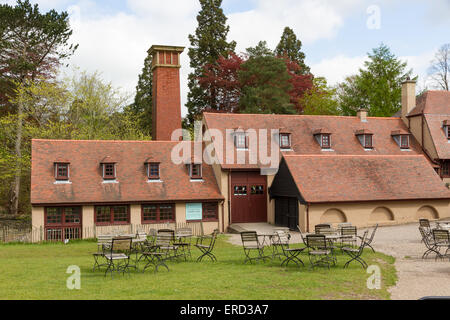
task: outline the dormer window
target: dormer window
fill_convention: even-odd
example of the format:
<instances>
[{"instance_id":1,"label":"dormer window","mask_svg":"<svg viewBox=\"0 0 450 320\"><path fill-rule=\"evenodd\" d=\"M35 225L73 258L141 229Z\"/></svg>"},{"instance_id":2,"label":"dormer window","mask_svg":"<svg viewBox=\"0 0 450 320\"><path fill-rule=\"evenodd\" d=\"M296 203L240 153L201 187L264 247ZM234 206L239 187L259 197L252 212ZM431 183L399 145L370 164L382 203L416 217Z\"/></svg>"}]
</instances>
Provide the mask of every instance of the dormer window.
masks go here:
<instances>
[{"instance_id":1,"label":"dormer window","mask_svg":"<svg viewBox=\"0 0 450 320\"><path fill-rule=\"evenodd\" d=\"M318 142L322 149L326 150L331 149L331 134L330 132L323 129L317 129L319 130L315 130L314 133L313 133L316 140Z\"/></svg>"},{"instance_id":2,"label":"dormer window","mask_svg":"<svg viewBox=\"0 0 450 320\"><path fill-rule=\"evenodd\" d=\"M191 163L189 166L189 174L191 179L196 180L201 180L202 178L202 166L201 164Z\"/></svg>"},{"instance_id":3,"label":"dormer window","mask_svg":"<svg viewBox=\"0 0 450 320\"><path fill-rule=\"evenodd\" d=\"M445 120L443 124L443 128L445 135L448 140L450 140L450 120Z\"/></svg>"},{"instance_id":4,"label":"dormer window","mask_svg":"<svg viewBox=\"0 0 450 320\"><path fill-rule=\"evenodd\" d=\"M410 149L410 135L409 133L405 131L397 130L398 131L393 131L391 134L393 138L402 150L406 150Z\"/></svg>"},{"instance_id":5,"label":"dormer window","mask_svg":"<svg viewBox=\"0 0 450 320\"><path fill-rule=\"evenodd\" d=\"M248 137L245 132L236 132L234 135L234 141L236 148L241 149L247 149L248 147Z\"/></svg>"},{"instance_id":6,"label":"dormer window","mask_svg":"<svg viewBox=\"0 0 450 320\"><path fill-rule=\"evenodd\" d=\"M151 180L159 180L160 178L160 164L155 162L149 162L151 163L147 163L147 171L148 179Z\"/></svg>"},{"instance_id":7,"label":"dormer window","mask_svg":"<svg viewBox=\"0 0 450 320\"><path fill-rule=\"evenodd\" d=\"M56 163L54 164L55 168L55 179L61 181L69 180L69 163Z\"/></svg>"},{"instance_id":8,"label":"dormer window","mask_svg":"<svg viewBox=\"0 0 450 320\"><path fill-rule=\"evenodd\" d=\"M365 129L361 130L356 131L356 135L362 146L366 149L372 149L373 147L373 133Z\"/></svg>"},{"instance_id":9,"label":"dormer window","mask_svg":"<svg viewBox=\"0 0 450 320\"><path fill-rule=\"evenodd\" d=\"M111 157L107 156L101 162L102 176L104 180L115 180L116 178L116 163Z\"/></svg>"},{"instance_id":10,"label":"dormer window","mask_svg":"<svg viewBox=\"0 0 450 320\"><path fill-rule=\"evenodd\" d=\"M291 147L291 134L287 133L280 133L280 148L283 149L290 149Z\"/></svg>"}]
</instances>

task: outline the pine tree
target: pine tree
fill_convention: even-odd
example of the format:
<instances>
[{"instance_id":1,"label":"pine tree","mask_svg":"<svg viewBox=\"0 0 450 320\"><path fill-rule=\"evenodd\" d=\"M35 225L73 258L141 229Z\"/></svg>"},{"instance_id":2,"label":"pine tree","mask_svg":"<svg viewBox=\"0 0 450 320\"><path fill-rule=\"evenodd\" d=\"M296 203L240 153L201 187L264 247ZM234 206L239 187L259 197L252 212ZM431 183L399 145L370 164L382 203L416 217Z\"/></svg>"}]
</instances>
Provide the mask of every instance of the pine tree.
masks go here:
<instances>
[{"instance_id":1,"label":"pine tree","mask_svg":"<svg viewBox=\"0 0 450 320\"><path fill-rule=\"evenodd\" d=\"M141 73L139 77L138 83L136 87L136 93L134 103L126 107L124 111L129 112L137 119L137 127L144 133L151 136L152 130L152 90L153 74L151 66L152 66L152 56L149 52L144 61L144 66Z\"/></svg>"},{"instance_id":2,"label":"pine tree","mask_svg":"<svg viewBox=\"0 0 450 320\"><path fill-rule=\"evenodd\" d=\"M212 108L211 101L215 101L215 91L200 87L199 82L199 78L203 76L204 67L208 64L216 63L220 56L228 57L229 52L234 52L236 42L227 42L227 35L230 27L226 25L227 19L221 7L222 0L200 0L201 9L197 17L198 25L194 35L189 35L189 38L191 46L188 51L188 55L190 59L190 67L194 70L188 77L188 88L189 86L188 100L186 104L188 111L187 119L185 121L185 126L192 126L196 118L204 110L208 108Z\"/></svg>"},{"instance_id":3,"label":"pine tree","mask_svg":"<svg viewBox=\"0 0 450 320\"><path fill-rule=\"evenodd\" d=\"M281 39L275 50L275 54L278 56L287 58L293 62L297 63L300 67L300 74L310 74L310 68L304 63L305 55L301 50L302 46L302 42L296 38L297 37L292 29L288 27L285 27L284 31L281 37Z\"/></svg>"}]
</instances>

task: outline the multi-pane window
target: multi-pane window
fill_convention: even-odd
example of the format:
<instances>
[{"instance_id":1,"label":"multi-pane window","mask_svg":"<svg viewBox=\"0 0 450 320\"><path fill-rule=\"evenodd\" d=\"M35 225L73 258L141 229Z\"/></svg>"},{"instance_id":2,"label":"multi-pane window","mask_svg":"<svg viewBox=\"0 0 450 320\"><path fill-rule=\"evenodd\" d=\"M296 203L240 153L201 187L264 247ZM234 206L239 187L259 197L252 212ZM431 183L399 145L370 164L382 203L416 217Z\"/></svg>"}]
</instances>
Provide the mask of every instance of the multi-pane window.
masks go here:
<instances>
[{"instance_id":1,"label":"multi-pane window","mask_svg":"<svg viewBox=\"0 0 450 320\"><path fill-rule=\"evenodd\" d=\"M148 178L154 180L158 180L160 177L160 168L159 163L148 163L147 166L148 174Z\"/></svg>"},{"instance_id":2,"label":"multi-pane window","mask_svg":"<svg viewBox=\"0 0 450 320\"><path fill-rule=\"evenodd\" d=\"M247 194L247 186L234 186L234 195L237 196L246 196Z\"/></svg>"},{"instance_id":3,"label":"multi-pane window","mask_svg":"<svg viewBox=\"0 0 450 320\"><path fill-rule=\"evenodd\" d=\"M67 163L55 163L55 176L56 180L68 180L69 178L69 164Z\"/></svg>"},{"instance_id":4,"label":"multi-pane window","mask_svg":"<svg viewBox=\"0 0 450 320\"><path fill-rule=\"evenodd\" d=\"M203 220L217 220L218 218L218 204L216 203L204 203L202 204Z\"/></svg>"},{"instance_id":5,"label":"multi-pane window","mask_svg":"<svg viewBox=\"0 0 450 320\"><path fill-rule=\"evenodd\" d=\"M130 220L129 210L128 206L124 205L117 206L95 206L95 221L97 225L123 224L128 224Z\"/></svg>"},{"instance_id":6,"label":"multi-pane window","mask_svg":"<svg viewBox=\"0 0 450 320\"><path fill-rule=\"evenodd\" d=\"M235 141L235 144L236 148L243 149L249 148L248 147L248 136L244 133L236 133L234 137Z\"/></svg>"},{"instance_id":7,"label":"multi-pane window","mask_svg":"<svg viewBox=\"0 0 450 320\"><path fill-rule=\"evenodd\" d=\"M142 205L142 223L154 223L171 222L175 221L175 204L150 204L148 205Z\"/></svg>"},{"instance_id":8,"label":"multi-pane window","mask_svg":"<svg viewBox=\"0 0 450 320\"><path fill-rule=\"evenodd\" d=\"M113 163L104 163L103 166L103 178L106 179L115 179L116 177L115 164Z\"/></svg>"},{"instance_id":9,"label":"multi-pane window","mask_svg":"<svg viewBox=\"0 0 450 320\"><path fill-rule=\"evenodd\" d=\"M400 147L403 149L409 149L409 136L407 135L401 135L400 138Z\"/></svg>"},{"instance_id":10,"label":"multi-pane window","mask_svg":"<svg viewBox=\"0 0 450 320\"><path fill-rule=\"evenodd\" d=\"M260 185L252 185L251 188L251 194L254 195L260 195L264 194L264 186Z\"/></svg>"},{"instance_id":11,"label":"multi-pane window","mask_svg":"<svg viewBox=\"0 0 450 320\"><path fill-rule=\"evenodd\" d=\"M450 125L444 125L443 127L445 135L449 141L450 139ZM446 123L448 123L447 121Z\"/></svg>"},{"instance_id":12,"label":"multi-pane window","mask_svg":"<svg viewBox=\"0 0 450 320\"><path fill-rule=\"evenodd\" d=\"M442 176L445 177L449 177L450 175L450 162L447 161L442 163Z\"/></svg>"},{"instance_id":13,"label":"multi-pane window","mask_svg":"<svg viewBox=\"0 0 450 320\"><path fill-rule=\"evenodd\" d=\"M291 147L291 143L290 134L287 134L283 133L281 134L280 135L280 148L283 149L290 149Z\"/></svg>"},{"instance_id":14,"label":"multi-pane window","mask_svg":"<svg viewBox=\"0 0 450 320\"><path fill-rule=\"evenodd\" d=\"M81 207L46 207L46 225L72 225L81 223Z\"/></svg>"},{"instance_id":15,"label":"multi-pane window","mask_svg":"<svg viewBox=\"0 0 450 320\"><path fill-rule=\"evenodd\" d=\"M190 167L190 175L191 179L202 179L202 169L201 164L191 164Z\"/></svg>"},{"instance_id":16,"label":"multi-pane window","mask_svg":"<svg viewBox=\"0 0 450 320\"><path fill-rule=\"evenodd\" d=\"M322 144L321 143L322 148L327 149L329 149L331 146L330 135L328 134L322 134L322 136L321 140Z\"/></svg>"}]
</instances>

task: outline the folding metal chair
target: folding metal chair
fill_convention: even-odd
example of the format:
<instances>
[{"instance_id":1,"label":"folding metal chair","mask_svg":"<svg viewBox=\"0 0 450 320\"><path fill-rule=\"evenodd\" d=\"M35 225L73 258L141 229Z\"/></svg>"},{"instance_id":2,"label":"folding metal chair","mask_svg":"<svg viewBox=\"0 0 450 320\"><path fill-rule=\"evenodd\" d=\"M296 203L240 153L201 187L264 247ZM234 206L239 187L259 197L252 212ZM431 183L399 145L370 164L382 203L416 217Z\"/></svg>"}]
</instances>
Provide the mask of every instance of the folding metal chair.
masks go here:
<instances>
[{"instance_id":1,"label":"folding metal chair","mask_svg":"<svg viewBox=\"0 0 450 320\"><path fill-rule=\"evenodd\" d=\"M440 254L440 253L435 243L434 238L430 239L427 234L424 228L419 226L419 230L421 234L422 238L422 241L425 245L427 250L426 250L422 256L422 260L423 259L427 258L430 253L435 253L438 257Z\"/></svg>"},{"instance_id":2,"label":"folding metal chair","mask_svg":"<svg viewBox=\"0 0 450 320\"><path fill-rule=\"evenodd\" d=\"M432 240L434 240L433 237L432 229L430 223L428 219L427 219L421 218L423 219L419 219L419 226L422 227L429 241Z\"/></svg>"},{"instance_id":3,"label":"folding metal chair","mask_svg":"<svg viewBox=\"0 0 450 320\"><path fill-rule=\"evenodd\" d=\"M368 233L367 229L363 235L361 239L361 243L359 247L360 248L344 247L343 246L342 251L349 255L351 259L345 263L344 268L347 268L349 264L353 261L358 261L362 266L365 270L368 266L367 264L362 257L361 258L364 249L367 244L366 240Z\"/></svg>"},{"instance_id":4,"label":"folding metal chair","mask_svg":"<svg viewBox=\"0 0 450 320\"><path fill-rule=\"evenodd\" d=\"M340 233L341 245L342 247L347 244L347 245L356 246L357 242L357 230L356 226L344 226L340 229Z\"/></svg>"},{"instance_id":5,"label":"folding metal chair","mask_svg":"<svg viewBox=\"0 0 450 320\"><path fill-rule=\"evenodd\" d=\"M252 263L253 260L262 260L264 261L267 257L264 256L264 247L259 241L259 239L256 231L245 231L240 233L243 248L246 258L244 262L244 264L248 262ZM252 257L251 251L252 252L256 252L257 256L256 257Z\"/></svg>"},{"instance_id":6,"label":"folding metal chair","mask_svg":"<svg viewBox=\"0 0 450 320\"><path fill-rule=\"evenodd\" d=\"M192 234L193 236L192 228L177 228L175 234L175 241L174 245L179 247L180 250L181 248L182 254L180 255L184 256L185 260L186 261L187 261L187 257L192 258L191 253L191 244Z\"/></svg>"},{"instance_id":7,"label":"folding metal chair","mask_svg":"<svg viewBox=\"0 0 450 320\"><path fill-rule=\"evenodd\" d=\"M313 268L316 266L321 266L325 265L329 269L331 264L335 265L337 261L333 254L333 252L329 246L328 242L325 235L321 234L311 234L306 236L307 243L308 247L308 254L311 266Z\"/></svg>"},{"instance_id":8,"label":"folding metal chair","mask_svg":"<svg viewBox=\"0 0 450 320\"><path fill-rule=\"evenodd\" d=\"M435 259L441 258L441 259L445 258L449 258L450 261L450 254L448 254L448 253L450 249L450 233L448 230L434 229L432 230L435 246L436 246L436 250L438 253ZM445 253L443 255L440 250L442 248L446 249Z\"/></svg>"},{"instance_id":9,"label":"folding metal chair","mask_svg":"<svg viewBox=\"0 0 450 320\"><path fill-rule=\"evenodd\" d=\"M108 263L107 268L105 272L105 277L108 272L111 272L111 277L113 274L113 272L122 273L128 272L129 266L130 256L132 248L132 237L119 237L114 239L113 237L111 247L104 255Z\"/></svg>"},{"instance_id":10,"label":"folding metal chair","mask_svg":"<svg viewBox=\"0 0 450 320\"><path fill-rule=\"evenodd\" d=\"M273 244L274 246L279 247L282 249L283 254L286 258L282 261L281 266L285 266L284 265L288 266L289 262L294 262L298 267L300 262L304 267L304 264L302 260L298 257L300 253L304 251L306 247L302 248L289 248L289 239L288 234L284 231L276 231L274 236L276 240Z\"/></svg>"},{"instance_id":11,"label":"folding metal chair","mask_svg":"<svg viewBox=\"0 0 450 320\"><path fill-rule=\"evenodd\" d=\"M94 272L96 268L100 270L100 267L106 266L109 264L107 263L99 263L99 259L104 259L105 257L105 251L106 249L111 247L112 238L114 238L110 235L98 235L97 238L97 252L93 253L94 261L93 270Z\"/></svg>"},{"instance_id":12,"label":"folding metal chair","mask_svg":"<svg viewBox=\"0 0 450 320\"><path fill-rule=\"evenodd\" d=\"M204 258L202 257L208 256L213 262L217 261L216 257L215 256L212 252L214 248L217 236L219 230L215 229L212 235L207 235L197 238L197 241L195 245L201 252L202 254L197 258L197 262L199 262ZM209 243L210 244L204 244L203 241L208 239Z\"/></svg>"},{"instance_id":13,"label":"folding metal chair","mask_svg":"<svg viewBox=\"0 0 450 320\"><path fill-rule=\"evenodd\" d=\"M366 239L366 245L371 248L374 253L375 253L375 251L373 247L372 248L371 244L373 240L378 227L378 224L376 224L376 225L372 232L371 236ZM359 235L358 238L362 239L361 235L360 237Z\"/></svg>"}]
</instances>

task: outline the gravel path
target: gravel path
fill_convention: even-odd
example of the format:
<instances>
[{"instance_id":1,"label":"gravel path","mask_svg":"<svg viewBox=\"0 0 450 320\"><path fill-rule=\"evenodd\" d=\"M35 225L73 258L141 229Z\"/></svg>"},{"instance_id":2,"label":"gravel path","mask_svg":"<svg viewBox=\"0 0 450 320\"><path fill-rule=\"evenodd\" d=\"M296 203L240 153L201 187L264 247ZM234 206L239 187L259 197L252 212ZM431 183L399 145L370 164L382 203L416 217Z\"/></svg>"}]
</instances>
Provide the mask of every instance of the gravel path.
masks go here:
<instances>
[{"instance_id":1,"label":"gravel path","mask_svg":"<svg viewBox=\"0 0 450 320\"><path fill-rule=\"evenodd\" d=\"M380 227L377 231L372 245L377 251L396 257L395 267L396 267L398 278L397 286L390 288L391 298L395 300L414 300L429 296L450 296L450 260L441 260L435 261L434 256L430 254L428 259L424 260L421 258L426 249L423 243L421 243L421 237L418 228L418 223L404 225ZM231 234L229 238L230 242L236 245L241 245L240 234ZM292 243L298 243L302 241L298 232L292 232Z\"/></svg>"}]
</instances>

